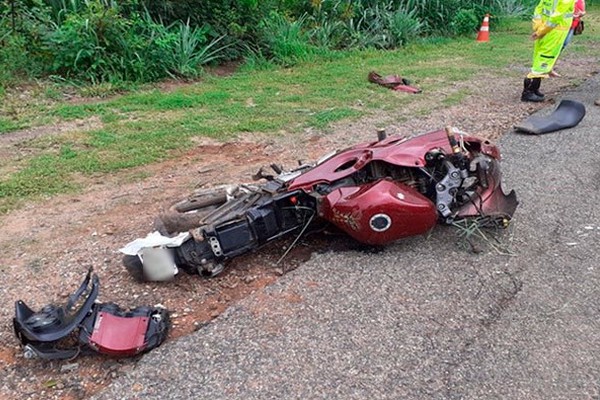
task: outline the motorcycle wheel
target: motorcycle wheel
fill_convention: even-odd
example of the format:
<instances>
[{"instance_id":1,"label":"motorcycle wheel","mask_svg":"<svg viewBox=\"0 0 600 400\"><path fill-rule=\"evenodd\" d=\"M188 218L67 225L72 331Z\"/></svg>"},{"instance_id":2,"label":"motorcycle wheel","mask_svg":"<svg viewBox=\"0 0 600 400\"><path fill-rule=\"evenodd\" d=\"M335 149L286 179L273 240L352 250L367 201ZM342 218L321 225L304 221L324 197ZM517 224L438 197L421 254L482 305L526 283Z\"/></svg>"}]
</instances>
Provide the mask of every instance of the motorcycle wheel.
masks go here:
<instances>
[{"instance_id":1,"label":"motorcycle wheel","mask_svg":"<svg viewBox=\"0 0 600 400\"><path fill-rule=\"evenodd\" d=\"M154 222L154 229L158 231L163 235L168 236L181 232L185 232L199 227L202 218L226 202L227 198L226 194L212 190L208 192L197 193L185 199L175 203L164 213L158 216Z\"/></svg>"}]
</instances>

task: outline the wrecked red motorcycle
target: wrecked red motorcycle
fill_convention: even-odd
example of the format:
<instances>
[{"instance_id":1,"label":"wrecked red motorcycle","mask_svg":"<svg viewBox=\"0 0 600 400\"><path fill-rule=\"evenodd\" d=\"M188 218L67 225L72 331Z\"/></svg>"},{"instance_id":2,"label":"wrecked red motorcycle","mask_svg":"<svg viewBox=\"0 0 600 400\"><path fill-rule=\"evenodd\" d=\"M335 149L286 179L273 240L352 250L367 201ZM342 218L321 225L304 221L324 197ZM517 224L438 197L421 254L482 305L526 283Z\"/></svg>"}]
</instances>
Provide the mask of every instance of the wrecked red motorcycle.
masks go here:
<instances>
[{"instance_id":1,"label":"wrecked red motorcycle","mask_svg":"<svg viewBox=\"0 0 600 400\"><path fill-rule=\"evenodd\" d=\"M449 224L459 220L472 218L483 224L506 227L511 219L518 203L514 190L507 195L501 189L500 150L488 141L447 128L415 137L386 136L384 131L378 131L378 141L362 143L341 151L329 154L313 164L305 164L289 171L273 164L274 175L266 175L262 169L256 177L266 181L257 185L238 185L198 191L189 197L176 203L155 222L156 232L130 243L121 250L125 255L125 265L134 277L145 280L160 281L172 279L179 269L209 277L215 276L223 270L223 262L287 235L294 234L299 237L311 226L318 224L332 224L359 242L370 245L384 245L405 237L426 233L438 222Z\"/></svg>"}]
</instances>

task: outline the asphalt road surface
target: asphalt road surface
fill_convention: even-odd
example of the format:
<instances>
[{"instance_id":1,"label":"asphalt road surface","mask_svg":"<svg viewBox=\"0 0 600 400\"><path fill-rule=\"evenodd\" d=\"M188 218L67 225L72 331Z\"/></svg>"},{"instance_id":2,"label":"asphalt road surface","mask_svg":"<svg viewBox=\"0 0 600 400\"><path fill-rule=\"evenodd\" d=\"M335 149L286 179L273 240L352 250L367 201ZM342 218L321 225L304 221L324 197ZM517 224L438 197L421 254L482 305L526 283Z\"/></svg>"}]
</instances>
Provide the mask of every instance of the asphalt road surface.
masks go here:
<instances>
[{"instance_id":1,"label":"asphalt road surface","mask_svg":"<svg viewBox=\"0 0 600 400\"><path fill-rule=\"evenodd\" d=\"M378 253L350 251L315 254L311 260L265 289L250 296L192 335L170 342L146 355L135 369L116 379L98 398L191 399L600 399L600 154L600 108L592 104L600 93L598 79L593 79L565 97L583 102L589 113L577 128L540 136L529 136L506 133L500 144L503 155L504 188L517 190L520 202L512 227L496 241L476 239L480 253L469 252L453 227L437 227L429 237L412 238L390 246Z\"/></svg>"}]
</instances>

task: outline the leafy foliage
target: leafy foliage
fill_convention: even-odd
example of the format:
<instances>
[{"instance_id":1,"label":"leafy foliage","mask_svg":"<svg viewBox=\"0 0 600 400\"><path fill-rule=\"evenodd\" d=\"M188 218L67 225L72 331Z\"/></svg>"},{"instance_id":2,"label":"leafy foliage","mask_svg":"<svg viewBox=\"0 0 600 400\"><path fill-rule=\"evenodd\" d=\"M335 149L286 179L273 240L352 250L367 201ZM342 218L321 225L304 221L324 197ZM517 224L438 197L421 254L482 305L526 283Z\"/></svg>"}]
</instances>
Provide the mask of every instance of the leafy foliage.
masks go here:
<instances>
[{"instance_id":1,"label":"leafy foliage","mask_svg":"<svg viewBox=\"0 0 600 400\"><path fill-rule=\"evenodd\" d=\"M105 7L98 1L90 1L85 9L80 13L69 13L64 17L64 21L55 31L48 35L46 43L52 62L50 72L59 74L68 77L80 77L94 81L106 81L114 77L124 79L136 79L136 69L143 67L136 64L135 59L127 58L127 53L136 52L132 47L131 38L126 38L133 24L119 14L117 7Z\"/></svg>"},{"instance_id":2,"label":"leafy foliage","mask_svg":"<svg viewBox=\"0 0 600 400\"><path fill-rule=\"evenodd\" d=\"M534 6L536 2L534 1L504 0L497 0L493 2L493 9L496 14L501 15L513 17L529 17Z\"/></svg>"},{"instance_id":3,"label":"leafy foliage","mask_svg":"<svg viewBox=\"0 0 600 400\"><path fill-rule=\"evenodd\" d=\"M96 83L141 82L157 80L166 77L193 78L201 74L203 65L223 59L247 59L254 66L274 64L289 66L332 50L358 48L396 49L418 39L442 35L465 34L477 28L484 14L491 13L497 18L503 16L524 17L530 13L536 0L244 0L13 0L0 3L0 87L23 78L56 75L68 80Z\"/></svg>"},{"instance_id":4,"label":"leafy foliage","mask_svg":"<svg viewBox=\"0 0 600 400\"><path fill-rule=\"evenodd\" d=\"M225 45L220 47L219 42L225 37L222 36L207 43L207 28L191 27L188 20L184 25L184 23L178 21L171 26L176 29L174 34L168 31L166 35L171 35L173 40L166 62L169 75L176 77L196 77L200 67L213 61L219 58L220 53L229 46Z\"/></svg>"},{"instance_id":5,"label":"leafy foliage","mask_svg":"<svg viewBox=\"0 0 600 400\"><path fill-rule=\"evenodd\" d=\"M2 45L0 48L0 89L4 84L9 84L17 80L24 71L27 71L28 61L25 40L21 37L11 35L9 31L0 37L0 41Z\"/></svg>"},{"instance_id":6,"label":"leafy foliage","mask_svg":"<svg viewBox=\"0 0 600 400\"><path fill-rule=\"evenodd\" d=\"M154 21L148 11L132 12L137 2L117 2L113 0L49 0L47 4L36 0L29 8L19 10L17 29L11 29L13 10L5 10L0 24L1 40L6 44L0 52L0 66L6 76L17 54L30 54L29 64L38 66L35 76L41 73L56 75L72 80L80 80L93 83L129 81L138 82L153 81L167 76L194 77L200 73L202 66L215 60L226 47L217 45L223 38L210 38L207 34L210 28L206 26L191 26L189 22L177 21L169 25ZM4 82L9 77L0 76ZM30 66L24 70L34 71Z\"/></svg>"},{"instance_id":7,"label":"leafy foliage","mask_svg":"<svg viewBox=\"0 0 600 400\"><path fill-rule=\"evenodd\" d=\"M306 28L306 24L307 18L305 14L296 20L290 20L277 13L273 13L268 18L263 20L260 27L261 31L262 46L266 49L274 61L278 64L288 66L293 65L301 61L309 60L312 56L318 52L316 47L310 43L310 34Z\"/></svg>"},{"instance_id":8,"label":"leafy foliage","mask_svg":"<svg viewBox=\"0 0 600 400\"><path fill-rule=\"evenodd\" d=\"M472 33L477 30L478 27L481 22L478 17L474 10L467 10L463 9L458 12L453 19L451 23L451 26L453 33L461 35L462 34L467 34Z\"/></svg>"},{"instance_id":9,"label":"leafy foliage","mask_svg":"<svg viewBox=\"0 0 600 400\"><path fill-rule=\"evenodd\" d=\"M366 47L381 48L392 48L401 47L409 37L413 37L419 34L422 25L421 22L414 17L414 12L406 12L403 7L395 7L392 2L385 4L378 4L368 8L358 7L346 25L346 30L351 47L368 48Z\"/></svg>"}]
</instances>

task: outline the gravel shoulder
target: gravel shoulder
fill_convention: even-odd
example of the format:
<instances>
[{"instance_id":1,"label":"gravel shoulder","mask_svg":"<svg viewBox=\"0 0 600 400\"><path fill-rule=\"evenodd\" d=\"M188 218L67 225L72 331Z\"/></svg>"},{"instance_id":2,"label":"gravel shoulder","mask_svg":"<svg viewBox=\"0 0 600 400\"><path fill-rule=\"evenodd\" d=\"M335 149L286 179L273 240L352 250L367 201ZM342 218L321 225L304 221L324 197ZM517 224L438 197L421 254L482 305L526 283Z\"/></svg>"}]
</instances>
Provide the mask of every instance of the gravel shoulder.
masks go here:
<instances>
[{"instance_id":1,"label":"gravel shoulder","mask_svg":"<svg viewBox=\"0 0 600 400\"><path fill-rule=\"evenodd\" d=\"M338 251L314 255L310 260L265 289L237 303L208 326L183 339L172 342L145 357L134 370L116 379L97 399L127 398L296 399L386 399L409 398L453 399L591 399L600 396L600 303L598 299L600 234L599 189L600 168L598 161L600 109L592 104L600 84L595 78L567 97L584 102L589 114L577 128L544 136L507 135L501 139L506 186L517 189L521 203L513 227L499 238L504 254L484 245L482 253L472 254L461 248L450 228L437 228L430 237L414 238L395 244L376 254L355 251Z\"/></svg>"}]
</instances>

